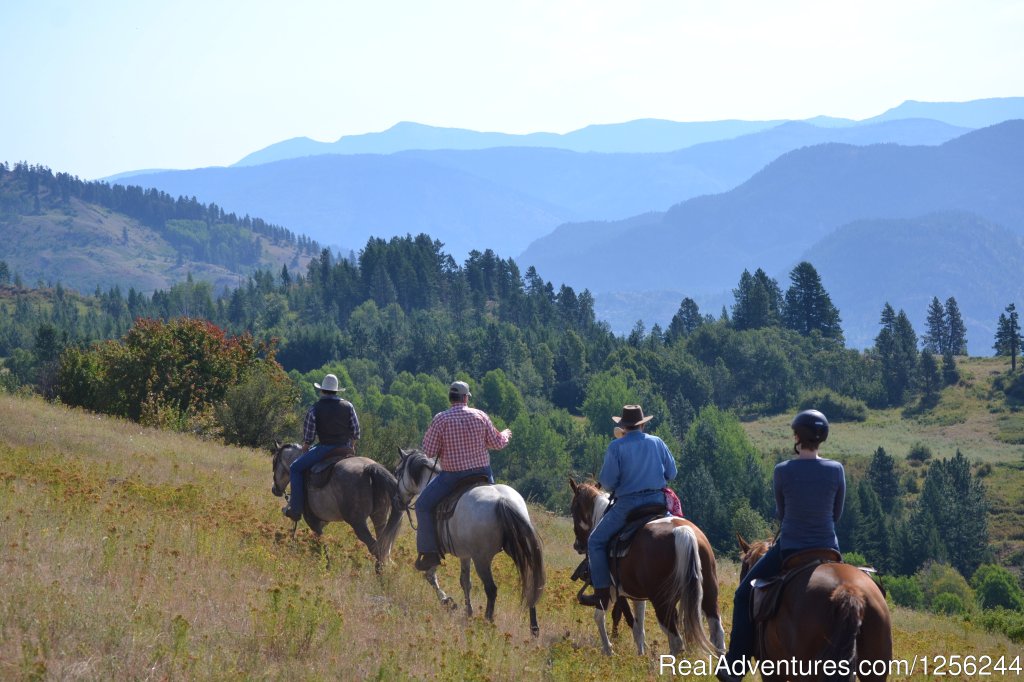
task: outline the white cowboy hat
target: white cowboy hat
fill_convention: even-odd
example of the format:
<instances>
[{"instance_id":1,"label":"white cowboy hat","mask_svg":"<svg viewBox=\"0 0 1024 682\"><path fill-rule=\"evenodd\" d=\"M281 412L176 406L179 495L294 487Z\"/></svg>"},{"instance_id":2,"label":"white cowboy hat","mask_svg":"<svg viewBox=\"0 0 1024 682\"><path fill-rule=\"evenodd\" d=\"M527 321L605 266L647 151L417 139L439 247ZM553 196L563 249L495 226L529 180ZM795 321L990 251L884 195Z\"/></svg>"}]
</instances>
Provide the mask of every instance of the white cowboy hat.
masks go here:
<instances>
[{"instance_id":1,"label":"white cowboy hat","mask_svg":"<svg viewBox=\"0 0 1024 682\"><path fill-rule=\"evenodd\" d=\"M337 392L345 389L339 388L339 382L337 376L333 374L328 374L324 377L322 385L314 382L314 387L319 390L324 391Z\"/></svg>"}]
</instances>

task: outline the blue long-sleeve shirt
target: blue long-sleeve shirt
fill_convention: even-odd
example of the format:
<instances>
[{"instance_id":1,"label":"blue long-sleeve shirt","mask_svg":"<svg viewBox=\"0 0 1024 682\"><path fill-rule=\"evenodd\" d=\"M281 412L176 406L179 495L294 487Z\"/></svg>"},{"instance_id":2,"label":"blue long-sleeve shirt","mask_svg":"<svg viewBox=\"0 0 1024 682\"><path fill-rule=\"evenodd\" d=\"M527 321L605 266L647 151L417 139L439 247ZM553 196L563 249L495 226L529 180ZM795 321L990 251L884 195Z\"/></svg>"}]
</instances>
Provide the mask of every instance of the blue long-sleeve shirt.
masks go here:
<instances>
[{"instance_id":1,"label":"blue long-sleeve shirt","mask_svg":"<svg viewBox=\"0 0 1024 682\"><path fill-rule=\"evenodd\" d=\"M622 437L611 442L606 452L603 466L598 479L603 489L610 491L618 498L644 491L659 490L665 486L666 481L674 479L677 474L676 463L670 451L660 438L638 430L629 432Z\"/></svg>"},{"instance_id":2,"label":"blue long-sleeve shirt","mask_svg":"<svg viewBox=\"0 0 1024 682\"><path fill-rule=\"evenodd\" d=\"M795 550L828 547L839 550L835 529L844 507L846 489L844 468L840 462L826 459L793 459L776 464L773 477L777 517L781 520L780 545L782 550Z\"/></svg>"}]
</instances>

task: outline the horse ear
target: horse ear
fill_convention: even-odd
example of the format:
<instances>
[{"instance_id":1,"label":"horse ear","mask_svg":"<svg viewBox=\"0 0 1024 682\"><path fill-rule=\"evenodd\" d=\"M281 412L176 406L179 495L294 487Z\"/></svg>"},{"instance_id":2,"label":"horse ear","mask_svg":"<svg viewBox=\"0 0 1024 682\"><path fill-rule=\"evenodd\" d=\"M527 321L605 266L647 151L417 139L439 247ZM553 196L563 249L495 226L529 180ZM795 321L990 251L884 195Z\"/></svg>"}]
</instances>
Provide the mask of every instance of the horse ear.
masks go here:
<instances>
[{"instance_id":1,"label":"horse ear","mask_svg":"<svg viewBox=\"0 0 1024 682\"><path fill-rule=\"evenodd\" d=\"M282 446L281 442L276 440L274 442L274 451L275 451L279 450Z\"/></svg>"},{"instance_id":2,"label":"horse ear","mask_svg":"<svg viewBox=\"0 0 1024 682\"><path fill-rule=\"evenodd\" d=\"M750 548L749 543L741 536L739 532L736 532L736 537L739 545L742 552L747 552Z\"/></svg>"},{"instance_id":3,"label":"horse ear","mask_svg":"<svg viewBox=\"0 0 1024 682\"><path fill-rule=\"evenodd\" d=\"M575 495L578 489L578 486L574 479L570 476L568 480L570 488Z\"/></svg>"},{"instance_id":4,"label":"horse ear","mask_svg":"<svg viewBox=\"0 0 1024 682\"><path fill-rule=\"evenodd\" d=\"M409 455L409 453L404 450L405 449L399 448L400 454L400 458L403 462Z\"/></svg>"}]
</instances>

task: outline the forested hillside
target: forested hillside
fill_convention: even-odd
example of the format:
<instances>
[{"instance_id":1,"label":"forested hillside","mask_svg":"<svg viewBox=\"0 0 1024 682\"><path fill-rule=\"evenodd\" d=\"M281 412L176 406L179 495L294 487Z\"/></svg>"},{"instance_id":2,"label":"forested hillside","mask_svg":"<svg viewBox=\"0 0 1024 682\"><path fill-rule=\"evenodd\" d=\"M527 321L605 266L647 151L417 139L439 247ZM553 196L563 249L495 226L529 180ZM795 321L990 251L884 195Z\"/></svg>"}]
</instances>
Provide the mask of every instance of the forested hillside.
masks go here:
<instances>
[{"instance_id":1,"label":"forested hillside","mask_svg":"<svg viewBox=\"0 0 1024 682\"><path fill-rule=\"evenodd\" d=\"M432 414L444 407L445 386L454 376L469 380L477 403L516 434L511 446L493 456L498 475L552 509L565 509L565 474L596 474L610 433L611 418L627 402L640 402L656 419L654 427L680 459L682 474L676 483L690 515L702 522L718 548L729 550L733 532L766 533L772 510L768 477L774 458L786 456L786 436L754 445L738 420L787 415L801 406L816 405L838 423L870 421L875 414L902 410L908 419L971 420L944 412L946 396L966 381L954 356L967 344L958 307L951 296L918 337L904 310L882 309L875 345L865 353L844 347L841 319L812 264L795 267L785 287L761 271L742 273L726 316L708 315L686 298L668 328L636 329L626 337L617 337L595 319L591 294L551 283L490 251L474 253L460 266L426 235L368 242L356 259L335 261L326 250L303 271L257 272L244 286L216 297L208 283L188 281L149 297L116 289L84 298L62 289L28 292L7 287L0 308L0 356L6 356L6 385L29 384L68 403L161 425L218 435L234 442L265 444L275 438L295 438L295 411L312 398L311 384L329 370L339 375L365 420L364 453L389 463L399 448L417 444ZM948 559L968 575L988 554L987 529L969 550L953 549L945 522L966 515L985 526L987 498L981 481L934 465L911 479L900 472L897 497L906 516L887 515L888 535L898 544L922 517L919 499L977 501L954 515L929 509L943 542L930 542L910 558L864 544L878 518L867 491L843 532L852 548L900 573L914 572L928 559ZM999 383L987 378L971 391L988 391L993 409L1024 397L1020 375L1000 372ZM852 456L851 490L866 484L858 461L901 440L884 435ZM1001 477L1020 455L1012 419L999 427L1013 455L993 458ZM964 443L962 459L946 452L935 452L970 473L977 444ZM927 486L964 486L976 486L920 499ZM214 324L190 325L178 317L183 309ZM1013 541L998 551L1003 560L1020 561ZM117 339L92 346L95 338Z\"/></svg>"},{"instance_id":2,"label":"forested hillside","mask_svg":"<svg viewBox=\"0 0 1024 682\"><path fill-rule=\"evenodd\" d=\"M17 163L12 167L0 163L0 234L4 241L3 259L15 266L24 283L57 282L82 290L109 287L113 282L148 293L185 279L190 273L221 288L260 267L300 266L321 249L314 241L261 219L227 213L215 204L202 204L193 197L174 197L157 190L87 181L39 166Z\"/></svg>"}]
</instances>

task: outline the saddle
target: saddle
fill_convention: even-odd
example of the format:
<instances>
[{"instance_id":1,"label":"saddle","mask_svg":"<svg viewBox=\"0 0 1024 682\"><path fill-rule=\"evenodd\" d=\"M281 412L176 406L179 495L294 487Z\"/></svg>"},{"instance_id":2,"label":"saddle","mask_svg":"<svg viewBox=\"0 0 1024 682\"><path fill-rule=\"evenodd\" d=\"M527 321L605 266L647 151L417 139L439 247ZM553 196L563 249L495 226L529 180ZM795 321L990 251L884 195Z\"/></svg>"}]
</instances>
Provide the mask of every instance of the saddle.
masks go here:
<instances>
[{"instance_id":1,"label":"saddle","mask_svg":"<svg viewBox=\"0 0 1024 682\"><path fill-rule=\"evenodd\" d=\"M668 510L664 504L653 504L636 508L628 514L624 526L611 540L608 546L609 558L621 558L627 556L630 544L638 530L646 525L650 521L668 516Z\"/></svg>"},{"instance_id":2,"label":"saddle","mask_svg":"<svg viewBox=\"0 0 1024 682\"><path fill-rule=\"evenodd\" d=\"M618 566L622 558L626 557L631 543L638 531L651 521L670 516L667 507L663 504L652 504L639 507L631 511L627 516L624 526L611 540L608 545L609 567L613 581L617 584Z\"/></svg>"},{"instance_id":3,"label":"saddle","mask_svg":"<svg viewBox=\"0 0 1024 682\"><path fill-rule=\"evenodd\" d=\"M803 550L784 560L782 571L779 575L766 578L753 580L750 604L750 616L753 623L762 624L768 621L777 613L785 587L796 578L824 563L842 563L842 556L838 551L827 548Z\"/></svg>"},{"instance_id":4,"label":"saddle","mask_svg":"<svg viewBox=\"0 0 1024 682\"><path fill-rule=\"evenodd\" d=\"M487 475L481 474L465 477L458 481L454 489L446 496L440 500L434 511L437 542L441 558L451 551L451 541L448 522L454 514L457 505L462 496L471 489L485 485L492 485Z\"/></svg>"},{"instance_id":5,"label":"saddle","mask_svg":"<svg viewBox=\"0 0 1024 682\"><path fill-rule=\"evenodd\" d=\"M321 488L327 485L332 475L334 466L343 459L354 456L354 450L349 446L339 446L330 451L327 457L316 464L306 473L306 478L307 488Z\"/></svg>"}]
</instances>

